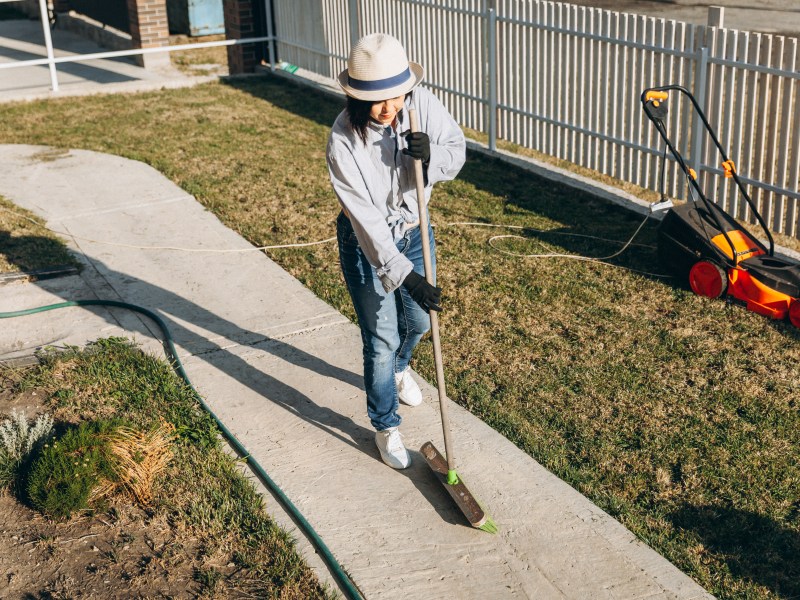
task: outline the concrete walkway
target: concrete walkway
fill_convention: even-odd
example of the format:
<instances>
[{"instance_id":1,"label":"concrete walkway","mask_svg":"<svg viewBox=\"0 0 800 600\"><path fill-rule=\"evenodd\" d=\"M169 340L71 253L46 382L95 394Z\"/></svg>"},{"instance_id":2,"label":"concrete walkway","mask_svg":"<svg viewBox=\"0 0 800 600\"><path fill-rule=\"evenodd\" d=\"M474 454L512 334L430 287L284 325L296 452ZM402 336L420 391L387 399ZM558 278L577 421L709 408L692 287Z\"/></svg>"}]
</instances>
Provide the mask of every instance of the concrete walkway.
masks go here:
<instances>
[{"instance_id":1,"label":"concrete walkway","mask_svg":"<svg viewBox=\"0 0 800 600\"><path fill-rule=\"evenodd\" d=\"M0 311L20 310L65 300L97 298L126 301L155 310L169 323L188 373L207 402L301 510L367 598L462 599L537 598L693 599L711 596L593 504L479 420L454 404L451 409L461 474L498 523L501 532L494 536L469 527L416 450L410 470L396 472L381 463L365 413L359 330L201 206L195 200L147 165L118 157L78 150L57 152L43 147L4 145L0 147L0 173L0 194L45 218L50 228L75 236L67 240L86 267L80 275L46 281L0 286ZM131 335L149 352L162 355L154 325L126 311L72 308L4 321L0 333L0 359L25 355L46 344L82 344L105 335ZM426 403L416 408L402 407L407 447L417 449L428 440L443 448L435 389L423 382ZM301 548L324 580L328 578L324 567L301 538ZM293 528L270 497L266 505L287 528ZM196 252L131 247L182 247Z\"/></svg>"}]
</instances>

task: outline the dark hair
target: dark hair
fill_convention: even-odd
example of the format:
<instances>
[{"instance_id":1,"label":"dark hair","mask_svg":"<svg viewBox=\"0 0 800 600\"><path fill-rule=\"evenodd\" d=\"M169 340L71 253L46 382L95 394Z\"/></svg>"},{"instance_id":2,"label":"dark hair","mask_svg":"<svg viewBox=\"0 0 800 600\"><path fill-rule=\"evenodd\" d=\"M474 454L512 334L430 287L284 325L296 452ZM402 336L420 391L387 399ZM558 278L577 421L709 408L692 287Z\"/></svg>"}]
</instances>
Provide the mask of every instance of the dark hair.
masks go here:
<instances>
[{"instance_id":1,"label":"dark hair","mask_svg":"<svg viewBox=\"0 0 800 600\"><path fill-rule=\"evenodd\" d=\"M365 145L367 138L367 127L371 118L370 112L376 101L369 101L357 99L347 95L346 102L346 111L351 126ZM410 91L405 94L405 98L409 98L413 92Z\"/></svg>"},{"instance_id":2,"label":"dark hair","mask_svg":"<svg viewBox=\"0 0 800 600\"><path fill-rule=\"evenodd\" d=\"M370 118L370 112L374 103L373 101L368 101L357 99L347 95L346 111L351 126L357 134L364 144L366 144L367 132L367 128Z\"/></svg>"}]
</instances>

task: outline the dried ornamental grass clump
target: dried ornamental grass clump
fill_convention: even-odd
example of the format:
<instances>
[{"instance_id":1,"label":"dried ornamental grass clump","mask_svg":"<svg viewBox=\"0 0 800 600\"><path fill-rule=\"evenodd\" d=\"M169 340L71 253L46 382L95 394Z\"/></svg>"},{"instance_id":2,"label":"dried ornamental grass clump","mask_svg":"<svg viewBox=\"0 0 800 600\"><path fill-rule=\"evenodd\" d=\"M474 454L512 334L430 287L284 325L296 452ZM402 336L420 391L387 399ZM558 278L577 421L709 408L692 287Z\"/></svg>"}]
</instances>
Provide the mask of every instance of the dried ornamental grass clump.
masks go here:
<instances>
[{"instance_id":1,"label":"dried ornamental grass clump","mask_svg":"<svg viewBox=\"0 0 800 600\"><path fill-rule=\"evenodd\" d=\"M176 431L172 424L162 421L158 427L150 431L142 432L129 427L120 426L107 436L107 443L112 456L112 467L116 475L112 492L122 488L143 504L149 504L153 499L152 488L156 476L165 469L172 457L171 444Z\"/></svg>"},{"instance_id":2,"label":"dried ornamental grass clump","mask_svg":"<svg viewBox=\"0 0 800 600\"><path fill-rule=\"evenodd\" d=\"M96 509L102 500L121 492L128 492L138 501L146 504L152 500L152 485L157 474L161 472L172 457L170 446L175 428L167 422L148 432L140 432L117 421L93 421L71 429L51 444L46 444L32 465L27 480L27 495L33 507L52 519L67 520L74 513Z\"/></svg>"},{"instance_id":3,"label":"dried ornamental grass clump","mask_svg":"<svg viewBox=\"0 0 800 600\"><path fill-rule=\"evenodd\" d=\"M9 486L15 481L20 466L36 447L50 436L53 426L53 421L51 415L45 413L38 416L31 427L24 411L19 413L13 411L11 417L0 423L0 488L5 488Z\"/></svg>"}]
</instances>

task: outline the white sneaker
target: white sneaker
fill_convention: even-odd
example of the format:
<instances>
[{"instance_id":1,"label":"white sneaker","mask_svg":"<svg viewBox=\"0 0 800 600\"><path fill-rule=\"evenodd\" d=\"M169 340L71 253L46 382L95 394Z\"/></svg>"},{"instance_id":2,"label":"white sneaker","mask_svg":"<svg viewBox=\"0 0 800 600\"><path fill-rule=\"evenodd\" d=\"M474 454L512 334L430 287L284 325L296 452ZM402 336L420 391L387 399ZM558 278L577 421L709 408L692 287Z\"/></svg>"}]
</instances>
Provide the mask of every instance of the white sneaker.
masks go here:
<instances>
[{"instance_id":1,"label":"white sneaker","mask_svg":"<svg viewBox=\"0 0 800 600\"><path fill-rule=\"evenodd\" d=\"M402 437L397 427L393 427L385 430L376 432L375 438L376 444L380 452L382 460L388 465L395 469L406 469L410 464L411 460L402 440Z\"/></svg>"},{"instance_id":2,"label":"white sneaker","mask_svg":"<svg viewBox=\"0 0 800 600\"><path fill-rule=\"evenodd\" d=\"M418 406L422 401L422 394L418 385L411 376L410 368L407 367L404 371L395 374L395 378L399 399L403 403L410 406Z\"/></svg>"}]
</instances>

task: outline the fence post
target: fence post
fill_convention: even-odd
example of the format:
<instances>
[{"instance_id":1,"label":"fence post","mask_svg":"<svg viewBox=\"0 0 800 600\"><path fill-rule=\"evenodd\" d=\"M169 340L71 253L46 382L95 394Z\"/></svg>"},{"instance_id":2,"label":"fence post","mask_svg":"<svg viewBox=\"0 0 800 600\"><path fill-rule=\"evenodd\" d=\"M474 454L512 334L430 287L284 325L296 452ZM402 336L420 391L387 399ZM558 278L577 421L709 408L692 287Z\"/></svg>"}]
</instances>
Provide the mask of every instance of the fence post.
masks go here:
<instances>
[{"instance_id":1,"label":"fence post","mask_svg":"<svg viewBox=\"0 0 800 600\"><path fill-rule=\"evenodd\" d=\"M495 0L487 0L486 6L487 48L488 97L488 102L487 106L488 114L488 145L490 150L496 150L497 130L497 69L496 40L497 22L495 6Z\"/></svg>"},{"instance_id":2,"label":"fence post","mask_svg":"<svg viewBox=\"0 0 800 600\"><path fill-rule=\"evenodd\" d=\"M50 29L49 24L49 15L46 0L39 0L40 14L44 35L49 67L52 91L56 93L59 89L55 64L53 61L54 54Z\"/></svg>"},{"instance_id":3,"label":"fence post","mask_svg":"<svg viewBox=\"0 0 800 600\"><path fill-rule=\"evenodd\" d=\"M706 108L705 104L707 88L707 76L709 57L709 51L708 47L702 46L696 53L695 90L694 95L698 104L704 112ZM692 129L691 144L692 152L690 165L699 178L701 172L700 168L702 164L703 154L704 125L696 114L692 121Z\"/></svg>"},{"instance_id":4,"label":"fence post","mask_svg":"<svg viewBox=\"0 0 800 600\"><path fill-rule=\"evenodd\" d=\"M359 38L359 25L358 4L358 0L348 0L349 23L350 43L349 45L351 49L355 45Z\"/></svg>"},{"instance_id":5,"label":"fence post","mask_svg":"<svg viewBox=\"0 0 800 600\"><path fill-rule=\"evenodd\" d=\"M271 72L275 72L276 55L275 50L276 41L275 37L273 15L273 7L272 0L266 0L265 5L265 15L267 36L271 38L268 43L268 54Z\"/></svg>"}]
</instances>

